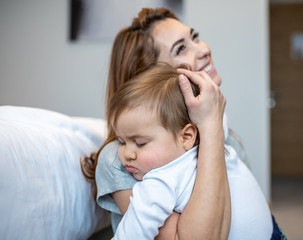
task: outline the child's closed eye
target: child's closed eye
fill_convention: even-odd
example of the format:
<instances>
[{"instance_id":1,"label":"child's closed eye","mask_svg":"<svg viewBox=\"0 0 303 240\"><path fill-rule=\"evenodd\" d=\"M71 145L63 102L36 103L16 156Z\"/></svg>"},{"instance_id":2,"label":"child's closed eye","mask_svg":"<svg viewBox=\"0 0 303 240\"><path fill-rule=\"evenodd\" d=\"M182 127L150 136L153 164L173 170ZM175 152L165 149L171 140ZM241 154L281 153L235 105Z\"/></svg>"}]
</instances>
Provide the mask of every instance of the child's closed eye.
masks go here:
<instances>
[{"instance_id":1,"label":"child's closed eye","mask_svg":"<svg viewBox=\"0 0 303 240\"><path fill-rule=\"evenodd\" d=\"M118 141L120 145L125 145L125 142L120 139L121 138L116 138Z\"/></svg>"},{"instance_id":2,"label":"child's closed eye","mask_svg":"<svg viewBox=\"0 0 303 240\"><path fill-rule=\"evenodd\" d=\"M148 141L150 140L142 139L140 140L136 140L135 143L138 148L142 148L143 147L150 142Z\"/></svg>"},{"instance_id":3,"label":"child's closed eye","mask_svg":"<svg viewBox=\"0 0 303 240\"><path fill-rule=\"evenodd\" d=\"M146 143L136 143L136 146L140 148L146 145Z\"/></svg>"}]
</instances>

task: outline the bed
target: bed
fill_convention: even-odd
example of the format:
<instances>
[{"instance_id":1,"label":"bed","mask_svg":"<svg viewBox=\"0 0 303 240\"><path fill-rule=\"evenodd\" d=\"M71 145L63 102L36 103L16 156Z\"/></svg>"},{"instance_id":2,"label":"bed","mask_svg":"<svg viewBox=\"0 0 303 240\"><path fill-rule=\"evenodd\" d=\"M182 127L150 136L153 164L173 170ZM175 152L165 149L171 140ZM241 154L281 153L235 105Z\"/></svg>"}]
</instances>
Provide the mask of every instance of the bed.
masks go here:
<instances>
[{"instance_id":1,"label":"bed","mask_svg":"<svg viewBox=\"0 0 303 240\"><path fill-rule=\"evenodd\" d=\"M95 201L91 194L91 185L82 174L80 166L80 159L97 150L103 142L106 135L106 124L103 119L72 117L56 112L43 109L17 106L0 106L0 154L1 158L0 165L0 212L1 220L0 229L1 239L89 239L92 235L99 236L102 231L110 228L110 214L97 206Z\"/></svg>"}]
</instances>

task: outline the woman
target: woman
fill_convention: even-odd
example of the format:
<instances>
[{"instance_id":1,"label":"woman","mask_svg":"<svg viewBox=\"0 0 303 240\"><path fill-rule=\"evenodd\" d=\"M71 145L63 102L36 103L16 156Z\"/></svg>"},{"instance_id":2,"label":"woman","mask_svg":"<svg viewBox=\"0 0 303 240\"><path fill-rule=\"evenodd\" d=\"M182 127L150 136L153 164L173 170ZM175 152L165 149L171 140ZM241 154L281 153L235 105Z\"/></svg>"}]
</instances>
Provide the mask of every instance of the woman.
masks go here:
<instances>
[{"instance_id":1,"label":"woman","mask_svg":"<svg viewBox=\"0 0 303 240\"><path fill-rule=\"evenodd\" d=\"M230 223L230 198L224 156L224 136L222 124L225 104L225 100L218 88L204 71L199 74L183 70L185 74L199 85L203 94L198 98L194 98L191 92L188 81L184 78L180 85L185 98L191 119L198 127L199 131L204 133L200 146L199 159L196 182L192 195L187 206L182 214L173 213L166 221L159 234L157 239L174 239L176 235L182 239L193 239L202 237L212 239L227 239ZM110 99L123 83L144 70L159 60L160 50L155 44L155 39L152 29L167 20L178 20L173 13L165 9L143 9L135 19L130 27L121 30L116 37L112 50L108 79L107 100L107 108ZM131 176L116 172L111 175L121 174L126 180L117 182L130 183L126 186L119 186L111 188L106 196L109 201L115 200L107 204L111 207L117 204L116 210L125 213L128 206L132 192L132 187L135 182ZM82 164L84 175L95 183L95 172L101 147L99 152L86 159ZM209 48L203 43L198 44L195 36L188 27L185 36L179 36L197 47L205 49L207 60L202 59L208 66L211 61ZM113 228L115 229L118 222L121 218L121 214L115 212L110 209L113 213ZM106 143L113 141L115 137L109 128L109 137ZM184 49L184 41L179 44L178 56ZM188 68L195 70L188 61L180 62L180 66L184 63ZM218 81L220 77L215 75L216 71L212 70L212 76ZM116 155L114 151L107 159L114 159ZM110 163L99 162L106 168ZM99 186L100 189L107 189L107 186ZM111 147L110 143L105 149ZM179 28L173 30L179 32ZM108 169L110 174L112 169Z\"/></svg>"},{"instance_id":2,"label":"woman","mask_svg":"<svg viewBox=\"0 0 303 240\"><path fill-rule=\"evenodd\" d=\"M221 78L214 67L209 47L198 39L198 35L194 30L181 23L171 11L164 9L143 9L135 19L130 27L121 30L116 37L112 50L107 93L107 112L109 101L122 84L134 76L142 72L152 65L159 61L165 62L176 68L182 67L187 69L179 69L180 73L184 74L187 78L180 78L180 86L186 102L191 120L197 127L200 134L200 139L196 182L190 199L182 214L174 213L166 221L159 234L157 239L218 239L227 239L230 225L230 196L224 157L224 146L223 117L225 105L225 100L218 87L221 83ZM136 182L129 173L122 168L119 160L116 156L118 145L113 141L115 137L111 128L104 148L83 162L83 171L87 178L95 181L95 176L98 186L98 204L113 213L113 228L115 229L122 216L126 211L129 204L133 186ZM198 97L194 98L187 77L198 85L201 93Z\"/></svg>"}]
</instances>

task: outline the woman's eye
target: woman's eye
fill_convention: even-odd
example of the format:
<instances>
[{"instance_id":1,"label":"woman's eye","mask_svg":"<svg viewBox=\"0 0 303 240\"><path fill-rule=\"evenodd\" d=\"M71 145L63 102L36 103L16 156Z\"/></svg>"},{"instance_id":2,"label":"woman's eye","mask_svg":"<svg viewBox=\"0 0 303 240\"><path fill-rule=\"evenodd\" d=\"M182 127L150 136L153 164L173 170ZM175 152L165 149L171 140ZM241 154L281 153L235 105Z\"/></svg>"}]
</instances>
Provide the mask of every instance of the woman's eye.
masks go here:
<instances>
[{"instance_id":1,"label":"woman's eye","mask_svg":"<svg viewBox=\"0 0 303 240\"><path fill-rule=\"evenodd\" d=\"M192 39L193 41L197 39L198 39L199 35L199 33L195 32L192 37Z\"/></svg>"},{"instance_id":2,"label":"woman's eye","mask_svg":"<svg viewBox=\"0 0 303 240\"><path fill-rule=\"evenodd\" d=\"M183 44L179 46L176 53L178 56L185 48L185 44L184 46Z\"/></svg>"}]
</instances>

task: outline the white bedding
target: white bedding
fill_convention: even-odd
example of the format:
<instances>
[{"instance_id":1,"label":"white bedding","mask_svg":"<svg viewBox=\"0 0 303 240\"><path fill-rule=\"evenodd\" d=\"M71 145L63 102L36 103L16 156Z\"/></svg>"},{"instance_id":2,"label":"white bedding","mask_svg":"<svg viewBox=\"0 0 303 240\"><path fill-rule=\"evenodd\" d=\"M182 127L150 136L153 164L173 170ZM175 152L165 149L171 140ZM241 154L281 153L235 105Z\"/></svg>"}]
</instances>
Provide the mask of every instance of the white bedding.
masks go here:
<instances>
[{"instance_id":1,"label":"white bedding","mask_svg":"<svg viewBox=\"0 0 303 240\"><path fill-rule=\"evenodd\" d=\"M91 185L85 180L80 168L80 158L86 156L95 151L100 147L106 135L106 125L104 120L89 118L74 118L55 112L36 108L5 106L0 106L0 214L1 218L0 227L1 239L86 239L92 234L110 224L110 215L96 205L95 201L91 196Z\"/></svg>"}]
</instances>

